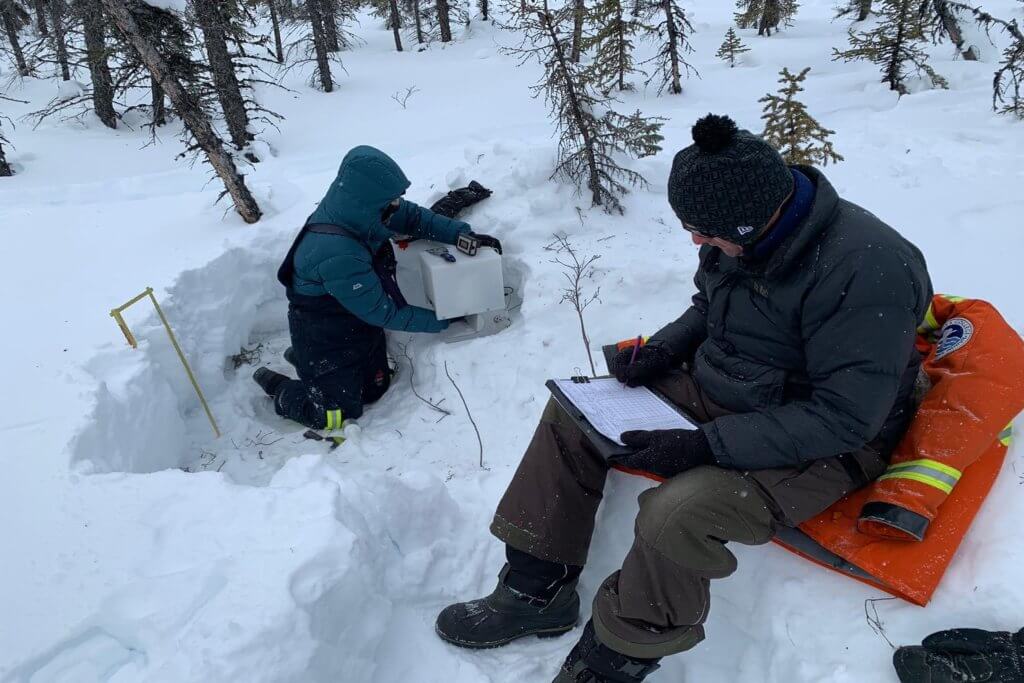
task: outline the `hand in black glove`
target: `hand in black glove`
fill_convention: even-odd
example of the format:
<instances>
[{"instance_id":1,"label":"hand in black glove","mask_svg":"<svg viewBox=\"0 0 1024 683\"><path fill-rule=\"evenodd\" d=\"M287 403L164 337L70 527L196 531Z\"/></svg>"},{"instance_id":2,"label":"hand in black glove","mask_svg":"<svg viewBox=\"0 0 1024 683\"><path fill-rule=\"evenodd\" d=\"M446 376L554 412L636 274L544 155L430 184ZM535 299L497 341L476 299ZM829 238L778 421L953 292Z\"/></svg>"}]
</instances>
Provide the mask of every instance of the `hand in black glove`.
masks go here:
<instances>
[{"instance_id":1,"label":"hand in black glove","mask_svg":"<svg viewBox=\"0 0 1024 683\"><path fill-rule=\"evenodd\" d=\"M893 662L902 683L951 683L972 680L993 683L1018 683L1024 680L1024 628L1015 634L1008 632L991 632L978 629L953 629L935 633L924 639L922 646L900 647L894 655Z\"/></svg>"},{"instance_id":2,"label":"hand in black glove","mask_svg":"<svg viewBox=\"0 0 1024 683\"><path fill-rule=\"evenodd\" d=\"M629 363L633 357L634 348L630 347L621 351L612 359L609 369L617 380L631 387L640 386L667 373L674 365L672 357L667 348L657 342L651 342L641 347L637 352L635 362Z\"/></svg>"},{"instance_id":3,"label":"hand in black glove","mask_svg":"<svg viewBox=\"0 0 1024 683\"><path fill-rule=\"evenodd\" d=\"M625 445L639 450L629 455L612 457L611 463L653 474L667 479L698 466L714 463L714 455L706 436L701 429L688 430L678 429L674 430L640 431L627 431L619 437Z\"/></svg>"},{"instance_id":4,"label":"hand in black glove","mask_svg":"<svg viewBox=\"0 0 1024 683\"><path fill-rule=\"evenodd\" d=\"M499 254L503 254L501 244L498 239L488 235L473 232L469 232L470 235L477 240L479 246L494 248Z\"/></svg>"}]
</instances>

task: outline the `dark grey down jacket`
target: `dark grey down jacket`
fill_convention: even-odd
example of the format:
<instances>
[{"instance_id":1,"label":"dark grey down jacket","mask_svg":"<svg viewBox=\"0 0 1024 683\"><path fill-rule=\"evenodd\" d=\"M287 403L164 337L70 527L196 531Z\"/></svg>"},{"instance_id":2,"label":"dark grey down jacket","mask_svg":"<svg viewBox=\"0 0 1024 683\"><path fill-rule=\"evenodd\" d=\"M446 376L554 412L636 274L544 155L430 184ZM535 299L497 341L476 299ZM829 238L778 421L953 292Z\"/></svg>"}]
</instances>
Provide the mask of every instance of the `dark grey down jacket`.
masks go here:
<instances>
[{"instance_id":1,"label":"dark grey down jacket","mask_svg":"<svg viewBox=\"0 0 1024 683\"><path fill-rule=\"evenodd\" d=\"M703 427L720 464L738 469L790 467L860 449L870 442L887 452L896 445L912 413L910 402L921 357L914 348L915 333L932 299L932 288L922 253L894 230L857 205L841 199L822 173L810 167L797 166L816 185L816 196L808 218L760 265L724 255L718 248L702 247L692 307L651 338L667 346L677 360L690 362L692 375L710 399L737 414L717 419Z\"/></svg>"}]
</instances>

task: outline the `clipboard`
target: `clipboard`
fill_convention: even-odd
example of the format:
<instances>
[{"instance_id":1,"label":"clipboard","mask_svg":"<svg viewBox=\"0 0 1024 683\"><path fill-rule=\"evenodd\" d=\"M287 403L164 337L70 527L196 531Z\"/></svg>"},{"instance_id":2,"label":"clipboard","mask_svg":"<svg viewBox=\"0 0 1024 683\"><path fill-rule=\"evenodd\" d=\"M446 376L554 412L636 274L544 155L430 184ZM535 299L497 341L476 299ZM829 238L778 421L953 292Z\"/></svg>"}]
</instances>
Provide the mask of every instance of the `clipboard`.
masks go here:
<instances>
[{"instance_id":1,"label":"clipboard","mask_svg":"<svg viewBox=\"0 0 1024 683\"><path fill-rule=\"evenodd\" d=\"M553 378L544 384L549 390L555 400L567 415L587 437L604 459L608 460L633 453L635 449L619 444L604 436L591 424L580 410L567 397ZM666 396L654 389L647 388L655 395L692 424L699 425L695 420L683 410L671 402ZM606 376L601 379L611 376Z\"/></svg>"}]
</instances>

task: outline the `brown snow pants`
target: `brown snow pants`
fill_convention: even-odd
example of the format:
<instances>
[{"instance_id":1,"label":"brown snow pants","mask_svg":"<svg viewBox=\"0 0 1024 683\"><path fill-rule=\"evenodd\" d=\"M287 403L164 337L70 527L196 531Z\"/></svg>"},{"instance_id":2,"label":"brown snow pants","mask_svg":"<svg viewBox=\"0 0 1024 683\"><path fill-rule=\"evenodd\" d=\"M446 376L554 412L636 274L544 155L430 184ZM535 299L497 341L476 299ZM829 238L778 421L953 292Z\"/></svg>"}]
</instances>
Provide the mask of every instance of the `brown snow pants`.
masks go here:
<instances>
[{"instance_id":1,"label":"brown snow pants","mask_svg":"<svg viewBox=\"0 0 1024 683\"><path fill-rule=\"evenodd\" d=\"M753 546L770 541L778 525L795 526L821 512L849 492L880 476L886 466L885 460L870 445L858 452L815 461L803 467L743 472L708 466L687 471L640 495L633 544L620 569L603 582L593 603L593 622L601 642L626 655L643 658L662 657L692 648L704 638L703 624L709 613L709 580L727 577L736 570L737 558L726 548L729 540ZM492 533L508 545L546 561L584 566L609 466L553 399L548 405L514 477L500 503L491 526ZM703 423L728 413L708 400L688 373L677 372L651 385Z\"/></svg>"}]
</instances>

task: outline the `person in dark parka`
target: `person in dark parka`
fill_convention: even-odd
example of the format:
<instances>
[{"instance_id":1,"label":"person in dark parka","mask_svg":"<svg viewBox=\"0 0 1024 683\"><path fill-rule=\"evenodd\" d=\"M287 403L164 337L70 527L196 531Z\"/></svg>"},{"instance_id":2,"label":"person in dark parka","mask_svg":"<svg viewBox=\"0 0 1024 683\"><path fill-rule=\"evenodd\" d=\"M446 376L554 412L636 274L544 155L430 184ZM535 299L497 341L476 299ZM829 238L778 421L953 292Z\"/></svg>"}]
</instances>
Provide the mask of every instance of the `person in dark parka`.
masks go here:
<instances>
[{"instance_id":1,"label":"person in dark parka","mask_svg":"<svg viewBox=\"0 0 1024 683\"><path fill-rule=\"evenodd\" d=\"M701 252L692 305L637 352L622 351L609 366L623 383L653 387L695 417L700 429L627 432L620 439L636 451L619 461L627 467L660 475L667 481L641 495L634 542L621 567L599 587L590 619L554 683L637 683L657 669L661 658L690 649L702 641L710 604L710 582L734 573L737 561L726 543L764 544L780 525L796 526L878 476L914 413L913 394L921 359L914 347L915 333L933 296L926 265L919 250L873 215L840 197L819 169L786 165L774 147L723 117L708 115L693 127L694 144L676 154L668 186L668 201ZM552 636L574 628L581 604L575 586L586 559L609 465L555 402L550 402L494 517L490 531L506 545L507 563L491 596L445 608L435 626L442 639L462 647L493 647L527 635Z\"/></svg>"},{"instance_id":2,"label":"person in dark parka","mask_svg":"<svg viewBox=\"0 0 1024 683\"><path fill-rule=\"evenodd\" d=\"M470 225L453 217L461 210L492 194L477 183L450 193L429 210L402 198L411 184L397 164L383 152L365 145L352 149L343 159L336 178L294 242L277 274L290 300L288 317L292 346L285 356L297 369L297 380L261 367L253 377L274 401L276 413L315 429L339 429L345 419L359 418L365 405L376 401L388 389L390 378L384 330L435 333L447 328L449 322L437 319L433 311L406 304L395 280L396 264L390 237L400 234L454 245L461 234L473 235L479 245L500 249L500 243L492 237L472 233Z\"/></svg>"}]
</instances>

